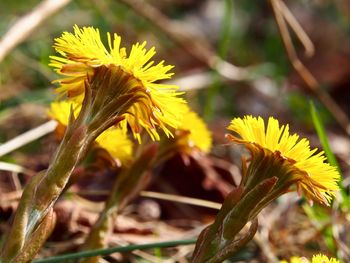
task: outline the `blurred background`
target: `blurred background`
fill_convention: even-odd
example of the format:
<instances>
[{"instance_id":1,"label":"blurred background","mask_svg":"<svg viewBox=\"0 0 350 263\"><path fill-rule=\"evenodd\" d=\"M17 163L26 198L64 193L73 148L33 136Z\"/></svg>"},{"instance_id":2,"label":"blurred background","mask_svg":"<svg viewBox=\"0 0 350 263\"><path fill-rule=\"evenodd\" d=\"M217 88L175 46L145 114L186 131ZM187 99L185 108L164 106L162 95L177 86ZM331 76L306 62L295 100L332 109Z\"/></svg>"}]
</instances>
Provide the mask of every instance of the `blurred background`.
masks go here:
<instances>
[{"instance_id":1,"label":"blurred background","mask_svg":"<svg viewBox=\"0 0 350 263\"><path fill-rule=\"evenodd\" d=\"M114 32L122 37L122 46L130 47L132 43L147 41L147 47L156 47L155 61L165 60L166 64L174 65L175 74L170 82L179 85L191 106L206 120L213 134L214 144L211 155L213 161L226 160L237 173L240 160L238 153L227 146L224 136L230 119L248 114L277 117L282 124L289 123L292 131L309 138L313 147L322 148L310 115L310 101L314 104L325 126L331 148L341 166L345 189L349 182L350 150L350 89L350 0L253 1L235 0L75 0L18 1L0 0L0 143L5 142L48 121L47 109L51 101L55 99L54 85L50 83L58 77L48 65L50 55L54 55L53 40L65 31L72 32L74 25L98 27L106 44L106 32ZM259 239L239 259L247 261L259 258L258 262L297 255L312 255L316 250L335 255L337 250L344 259L349 251L336 247L349 238L347 218L348 212L338 211L339 221L332 223L341 227L345 237L336 235L329 228L331 210L306 211L293 195L282 199L273 209L279 213L268 212ZM53 136L49 135L39 140L35 140L14 152L0 157L0 194L13 194L30 175L47 167L51 156L57 144ZM170 177L173 185L180 185L177 194L221 202L224 195L220 189L215 189L209 194L194 178L187 187L181 187L181 177ZM200 222L209 222L216 211L192 211L175 216L157 204L147 203L143 208L161 210L168 220L176 218L200 218ZM6 221L11 215L16 203L0 201L0 231L6 229ZM306 218L320 219L316 214L321 214L324 224ZM183 225L179 221L175 226L182 229ZM172 166L177 166L178 160L173 160ZM162 217L156 213L158 221ZM3 163L15 165L9 167ZM192 188L201 188L193 192Z\"/></svg>"}]
</instances>

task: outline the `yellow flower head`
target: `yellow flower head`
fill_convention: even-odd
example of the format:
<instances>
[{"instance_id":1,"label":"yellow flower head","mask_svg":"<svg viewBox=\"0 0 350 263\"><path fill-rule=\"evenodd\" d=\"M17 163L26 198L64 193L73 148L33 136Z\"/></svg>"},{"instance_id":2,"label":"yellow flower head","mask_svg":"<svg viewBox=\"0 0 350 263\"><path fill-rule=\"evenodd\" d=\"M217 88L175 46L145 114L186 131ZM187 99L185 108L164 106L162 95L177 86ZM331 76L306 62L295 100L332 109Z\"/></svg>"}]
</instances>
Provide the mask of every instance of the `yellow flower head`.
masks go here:
<instances>
[{"instance_id":1,"label":"yellow flower head","mask_svg":"<svg viewBox=\"0 0 350 263\"><path fill-rule=\"evenodd\" d=\"M74 114L75 118L80 111L80 107L74 103L67 100L63 100L65 101L56 101L51 103L50 108L48 112L49 117L58 121L61 125L66 126L68 125L68 123L71 107L72 107Z\"/></svg>"},{"instance_id":2,"label":"yellow flower head","mask_svg":"<svg viewBox=\"0 0 350 263\"><path fill-rule=\"evenodd\" d=\"M279 154L288 161L289 165L296 169L299 173L305 175L302 179L296 182L298 186L302 189L308 198L327 204L335 194L333 193L339 189L337 182L340 177L339 173L336 168L325 162L326 158L323 152L316 153L317 149L310 150L309 141L304 138L299 140L298 134L290 134L288 125L279 126L279 121L270 116L266 129L264 120L260 117L245 116L244 119L238 118L233 119L228 129L238 134L240 138L231 136L231 139L239 143L243 143L247 146L252 146L260 147L270 152Z\"/></svg>"},{"instance_id":3,"label":"yellow flower head","mask_svg":"<svg viewBox=\"0 0 350 263\"><path fill-rule=\"evenodd\" d=\"M55 39L54 47L61 56L51 56L51 61L50 65L55 68L58 73L65 77L56 81L61 85L56 91L62 95L66 95L70 98L81 102L84 94L84 83L93 77L97 68L103 66L108 67L113 66L119 67L128 77L128 81L133 84L128 86L143 92L143 95L138 97L138 100L129 108L125 114L125 118L136 138L140 139L140 133L141 127L145 128L153 139L160 139L155 127L159 127L164 131L167 136L172 135L168 127L176 128L181 120L182 113L179 111L180 105L184 103L183 99L179 97L178 87L174 85L162 84L157 82L169 78L174 74L169 72L174 67L169 65L164 65L164 60L157 64L150 60L156 53L154 47L147 51L145 47L147 42L133 44L128 56L126 49L121 46L121 37L116 34L107 34L109 50L104 46L101 40L99 30L92 27L86 27L80 28L74 25L74 34L68 32L64 32L61 37ZM126 123L122 127L127 128Z\"/></svg>"},{"instance_id":4,"label":"yellow flower head","mask_svg":"<svg viewBox=\"0 0 350 263\"><path fill-rule=\"evenodd\" d=\"M316 255L315 254L312 258L312 263L340 263L339 260L338 260L334 258L328 258L327 256L320 254Z\"/></svg>"},{"instance_id":5,"label":"yellow flower head","mask_svg":"<svg viewBox=\"0 0 350 263\"><path fill-rule=\"evenodd\" d=\"M106 150L110 155L116 159L120 160L121 163L124 164L128 162L132 159L132 143L127 137L125 133L120 129L113 127L111 127L105 131L98 137L97 137L96 141L100 147Z\"/></svg>"},{"instance_id":6,"label":"yellow flower head","mask_svg":"<svg viewBox=\"0 0 350 263\"><path fill-rule=\"evenodd\" d=\"M206 153L209 152L212 144L212 139L211 134L207 127L205 123L194 111L190 110L188 106L185 106L185 110L183 119L177 130L179 134L180 139L178 143L180 144L184 144L185 147L191 147L189 148L195 147Z\"/></svg>"},{"instance_id":7,"label":"yellow flower head","mask_svg":"<svg viewBox=\"0 0 350 263\"><path fill-rule=\"evenodd\" d=\"M104 149L114 158L119 160L123 164L131 160L132 152L132 143L125 133L120 129L112 127L103 132L100 136L97 137L96 141L99 146ZM76 118L80 110L80 107L69 101L65 100L63 101L58 101L51 103L51 106L48 112L49 117L58 121L60 125L65 127L68 125L68 121L70 113L70 110L73 104L74 114Z\"/></svg>"},{"instance_id":8,"label":"yellow flower head","mask_svg":"<svg viewBox=\"0 0 350 263\"><path fill-rule=\"evenodd\" d=\"M312 260L311 263L340 263L339 260L338 260L334 258L328 258L327 256L320 254L312 256ZM304 257L293 257L290 259L290 263L310 263L310 261ZM284 260L283 260L279 262L281 262L282 263L288 263L288 261Z\"/></svg>"}]
</instances>

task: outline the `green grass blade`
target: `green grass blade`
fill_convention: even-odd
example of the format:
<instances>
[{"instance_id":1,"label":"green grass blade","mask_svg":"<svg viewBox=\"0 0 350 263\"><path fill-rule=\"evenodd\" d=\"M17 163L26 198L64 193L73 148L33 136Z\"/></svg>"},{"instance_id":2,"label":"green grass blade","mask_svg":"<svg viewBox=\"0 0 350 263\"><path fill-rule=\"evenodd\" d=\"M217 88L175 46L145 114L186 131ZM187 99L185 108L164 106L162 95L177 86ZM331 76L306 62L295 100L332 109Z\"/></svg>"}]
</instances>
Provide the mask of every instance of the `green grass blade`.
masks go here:
<instances>
[{"instance_id":1,"label":"green grass blade","mask_svg":"<svg viewBox=\"0 0 350 263\"><path fill-rule=\"evenodd\" d=\"M177 240L165 242L152 243L146 244L132 245L116 247L104 249L100 249L80 252L67 254L59 256L56 256L44 259L34 260L33 263L48 263L67 262L71 260L90 257L97 256L105 256L113 253L120 252L129 252L135 250L149 249L160 248L172 247L180 245L188 245L196 243L196 239L186 239L184 240Z\"/></svg>"},{"instance_id":2,"label":"green grass blade","mask_svg":"<svg viewBox=\"0 0 350 263\"><path fill-rule=\"evenodd\" d=\"M233 10L233 0L225 0L225 10L220 33L218 47L217 51L220 58L225 59L229 50L230 44L230 40L232 28ZM208 88L207 100L205 104L204 111L204 119L208 120L212 119L214 113L215 103L215 99L218 94L220 90L221 84L221 78L217 72L213 72L212 76L213 80L212 86Z\"/></svg>"},{"instance_id":3,"label":"green grass blade","mask_svg":"<svg viewBox=\"0 0 350 263\"><path fill-rule=\"evenodd\" d=\"M321 143L328 160L330 164L338 169L340 175L341 175L341 170L338 162L329 144L328 138L321 118L314 104L310 100L310 111L313 123ZM317 206L311 207L303 206L304 210L310 219L316 222L322 222L325 218L328 222L332 222L331 215L327 213L325 209ZM324 237L327 247L335 254L337 250L337 246L334 239L332 225L330 223L328 227L321 227L322 231L322 236ZM340 207L348 209L350 206L350 200L341 182L343 176L340 176L340 183L339 181L340 190L340 194L338 197L338 202L340 203ZM336 205L333 209L338 209Z\"/></svg>"},{"instance_id":4,"label":"green grass blade","mask_svg":"<svg viewBox=\"0 0 350 263\"><path fill-rule=\"evenodd\" d=\"M340 176L340 180L339 184L341 191L340 191L342 199L341 203L347 207L350 207L350 200L342 184L342 175L340 167L338 162L333 152L330 147L327 135L326 134L324 126L319 114L316 108L312 102L310 102L310 111L313 123L321 143L324 150L327 158L330 164L338 169Z\"/></svg>"},{"instance_id":5,"label":"green grass blade","mask_svg":"<svg viewBox=\"0 0 350 263\"><path fill-rule=\"evenodd\" d=\"M313 123L325 153L330 164L338 169L340 176L340 182L339 182L341 198L340 200L341 206L349 208L350 206L350 199L347 194L346 189L344 189L342 182L342 175L340 167L338 162L333 152L330 147L323 123L318 112L316 108L312 102L310 102L310 111Z\"/></svg>"},{"instance_id":6,"label":"green grass blade","mask_svg":"<svg viewBox=\"0 0 350 263\"><path fill-rule=\"evenodd\" d=\"M318 112L313 103L313 102L310 101L310 111L313 123L321 143L324 150L329 163L333 166L337 168L340 173L340 168L337 160L333 152L330 147L329 143L324 127L323 123Z\"/></svg>"},{"instance_id":7,"label":"green grass blade","mask_svg":"<svg viewBox=\"0 0 350 263\"><path fill-rule=\"evenodd\" d=\"M233 8L233 1L231 0L225 0L225 11L222 25L222 29L220 33L219 42L218 53L221 58L225 58L226 57L229 50L230 44L230 37L232 28Z\"/></svg>"}]
</instances>

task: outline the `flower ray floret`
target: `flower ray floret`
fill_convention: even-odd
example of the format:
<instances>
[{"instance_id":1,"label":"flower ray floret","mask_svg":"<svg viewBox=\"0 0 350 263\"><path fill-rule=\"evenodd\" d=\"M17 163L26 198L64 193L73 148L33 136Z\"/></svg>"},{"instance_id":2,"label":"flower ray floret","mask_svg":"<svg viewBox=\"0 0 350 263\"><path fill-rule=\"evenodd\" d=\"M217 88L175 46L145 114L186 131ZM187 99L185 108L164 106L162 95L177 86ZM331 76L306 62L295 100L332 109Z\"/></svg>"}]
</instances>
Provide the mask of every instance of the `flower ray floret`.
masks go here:
<instances>
[{"instance_id":1,"label":"flower ray floret","mask_svg":"<svg viewBox=\"0 0 350 263\"><path fill-rule=\"evenodd\" d=\"M194 147L198 148L201 152L207 153L210 151L212 144L212 136L205 122L199 117L197 113L193 111L186 105L185 109L184 117L176 132L179 133L179 138L178 143L184 147L190 149Z\"/></svg>"},{"instance_id":2,"label":"flower ray floret","mask_svg":"<svg viewBox=\"0 0 350 263\"><path fill-rule=\"evenodd\" d=\"M279 152L283 158L289 159L288 163L298 170L302 174L306 175L297 184L304 192L308 198L324 203L328 203L339 189L337 182L340 177L339 173L336 168L327 163L323 151L316 154L317 149L311 149L308 140L304 138L300 140L298 134L290 134L288 125L284 125L280 126L278 120L270 116L266 128L264 121L261 117L246 116L243 118L234 118L228 128L228 129L238 134L240 137L231 136L231 139L239 143L242 143L248 146L248 148L252 146L259 147L274 153Z\"/></svg>"},{"instance_id":3,"label":"flower ray floret","mask_svg":"<svg viewBox=\"0 0 350 263\"><path fill-rule=\"evenodd\" d=\"M120 69L130 77L128 78L133 85L128 85L129 89L124 91L127 93L134 87L142 88L137 92L135 92L135 96L139 96L128 110L122 113L125 117L126 124L122 125L125 131L128 125L133 132L135 137L140 140L140 133L143 127L149 133L154 140L159 140L158 128L164 131L167 136L172 136L170 128L177 128L181 121L183 115L181 111L181 105L186 102L179 96L183 93L178 92L178 87L173 85L158 83L158 81L168 79L174 74L170 70L174 67L170 65L164 65L164 60L156 64L151 60L156 53L155 48L146 49L146 42L133 44L128 56L127 49L121 46L121 37L116 34L107 34L108 45L109 51L102 42L99 30L92 27L86 27L80 28L74 25L74 33L64 32L61 37L55 39L54 47L61 56L51 56L51 65L63 78L56 80L60 86L56 89L60 96L66 96L71 100L81 103L85 92L84 83L93 77L96 72L96 68L103 66L107 67L114 66L120 67ZM141 99L139 94L143 92L145 94ZM113 87L117 89L122 87Z\"/></svg>"}]
</instances>

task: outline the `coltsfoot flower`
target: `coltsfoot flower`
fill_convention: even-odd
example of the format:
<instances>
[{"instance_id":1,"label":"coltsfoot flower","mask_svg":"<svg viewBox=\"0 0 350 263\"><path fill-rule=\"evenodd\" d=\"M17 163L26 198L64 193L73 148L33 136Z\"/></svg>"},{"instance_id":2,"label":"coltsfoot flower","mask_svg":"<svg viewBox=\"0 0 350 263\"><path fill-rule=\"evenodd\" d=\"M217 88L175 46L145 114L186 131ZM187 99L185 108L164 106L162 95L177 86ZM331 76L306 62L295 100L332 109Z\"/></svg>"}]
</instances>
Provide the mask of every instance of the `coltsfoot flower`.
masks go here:
<instances>
[{"instance_id":1,"label":"coltsfoot flower","mask_svg":"<svg viewBox=\"0 0 350 263\"><path fill-rule=\"evenodd\" d=\"M320 254L316 255L315 254L312 258L312 259L311 263L340 263L339 260L338 260L334 258L328 258L327 256Z\"/></svg>"},{"instance_id":2,"label":"coltsfoot flower","mask_svg":"<svg viewBox=\"0 0 350 263\"><path fill-rule=\"evenodd\" d=\"M157 81L168 79L174 74L169 71L174 67L169 65L164 65L164 60L157 64L150 60L156 53L154 47L146 51L146 42L134 44L128 54L126 48L121 47L121 37L116 34L112 37L110 33L107 34L109 51L101 41L99 30L92 27L86 27L80 28L74 25L74 33L64 32L61 37L55 39L54 49L62 56L51 56L51 66L55 68L57 73L65 77L57 80L60 86L56 91L62 96L66 96L71 100L77 101L79 104L83 100L85 89L85 82L93 78L99 67L118 67L120 71L114 70L114 74L122 74L121 81L115 89L119 89L115 96L120 96L134 94L129 100L135 100L126 111L121 113L126 118L122 125L125 131L128 123L136 139L140 140L140 133L142 128L146 129L153 139L159 139L157 127L164 131L167 136L171 136L172 134L169 128L177 128L181 121L183 114L181 111L184 100L179 97L178 87L174 85L162 84Z\"/></svg>"},{"instance_id":3,"label":"coltsfoot flower","mask_svg":"<svg viewBox=\"0 0 350 263\"><path fill-rule=\"evenodd\" d=\"M96 142L98 146L104 149L114 158L119 160L123 164L124 164L130 161L132 157L132 142L123 131L119 128L111 127L103 132L103 133L96 138ZM52 103L50 108L48 112L49 117L58 121L59 125L64 128L67 126L71 107L74 111L74 115L77 116L80 110L80 106L75 103L67 100L61 101L56 101ZM63 135L63 131L59 134Z\"/></svg>"},{"instance_id":4,"label":"coltsfoot flower","mask_svg":"<svg viewBox=\"0 0 350 263\"><path fill-rule=\"evenodd\" d=\"M328 258L327 256L320 254L318 254L313 256L311 262L306 258L304 257L292 257L289 262L292 263L339 263L339 260L338 260L334 258ZM288 261L284 260L283 260L279 262L282 263L288 263Z\"/></svg>"},{"instance_id":5,"label":"coltsfoot flower","mask_svg":"<svg viewBox=\"0 0 350 263\"><path fill-rule=\"evenodd\" d=\"M325 158L322 152L315 154L317 149L310 150L309 141L305 139L299 140L299 136L295 134L289 135L289 125L280 126L277 120L270 117L266 127L263 119L259 117L246 116L242 118L234 118L228 128L238 135L226 135L233 142L243 144L250 152L249 166L246 159L242 157L242 178L240 184L232 190L225 200L214 222L200 233L191 262L197 263L208 262L222 262L238 251L252 239L258 228L258 222L257 215L268 205L277 198L290 190L292 186L296 184L309 200L313 200L328 205L338 188L337 182L340 176L337 169L324 162ZM252 223L248 231L243 234L242 230L249 221ZM315 257L312 262L318 263L319 257ZM238 233L242 234L238 239Z\"/></svg>"},{"instance_id":6,"label":"coltsfoot flower","mask_svg":"<svg viewBox=\"0 0 350 263\"><path fill-rule=\"evenodd\" d=\"M176 140L180 147L187 148L191 149L196 148L205 153L207 153L210 151L212 144L212 136L205 123L198 115L197 113L193 111L186 105L184 112L184 116L180 124L175 132L176 136L175 140Z\"/></svg>"},{"instance_id":7,"label":"coltsfoot flower","mask_svg":"<svg viewBox=\"0 0 350 263\"><path fill-rule=\"evenodd\" d=\"M229 135L227 136L235 142L244 144L250 151L252 155L252 162L258 158L258 153L263 151L265 155L270 156L274 155L276 160L279 158L281 164L290 178L281 178L276 174L272 175L279 177L279 181L287 181L296 183L299 190L302 190L308 199L314 200L327 205L331 200L339 188L337 182L340 177L339 173L336 168L325 162L326 158L323 151L316 153L318 149L310 149L309 141L304 138L300 140L298 134L289 134L289 125L284 125L280 126L278 121L272 117L269 118L266 129L264 121L261 117L244 116L246 117L233 119L228 129L238 134L240 137ZM256 171L257 176L263 176L264 171ZM264 167L260 161L259 168ZM265 166L265 170L271 169Z\"/></svg>"},{"instance_id":8,"label":"coltsfoot flower","mask_svg":"<svg viewBox=\"0 0 350 263\"><path fill-rule=\"evenodd\" d=\"M116 159L117 159L123 164L130 162L132 159L132 151L133 153L132 142L127 137L125 133L120 129L119 128L111 127L105 131L99 136L97 137L96 141L100 147L106 150L110 155Z\"/></svg>"}]
</instances>

